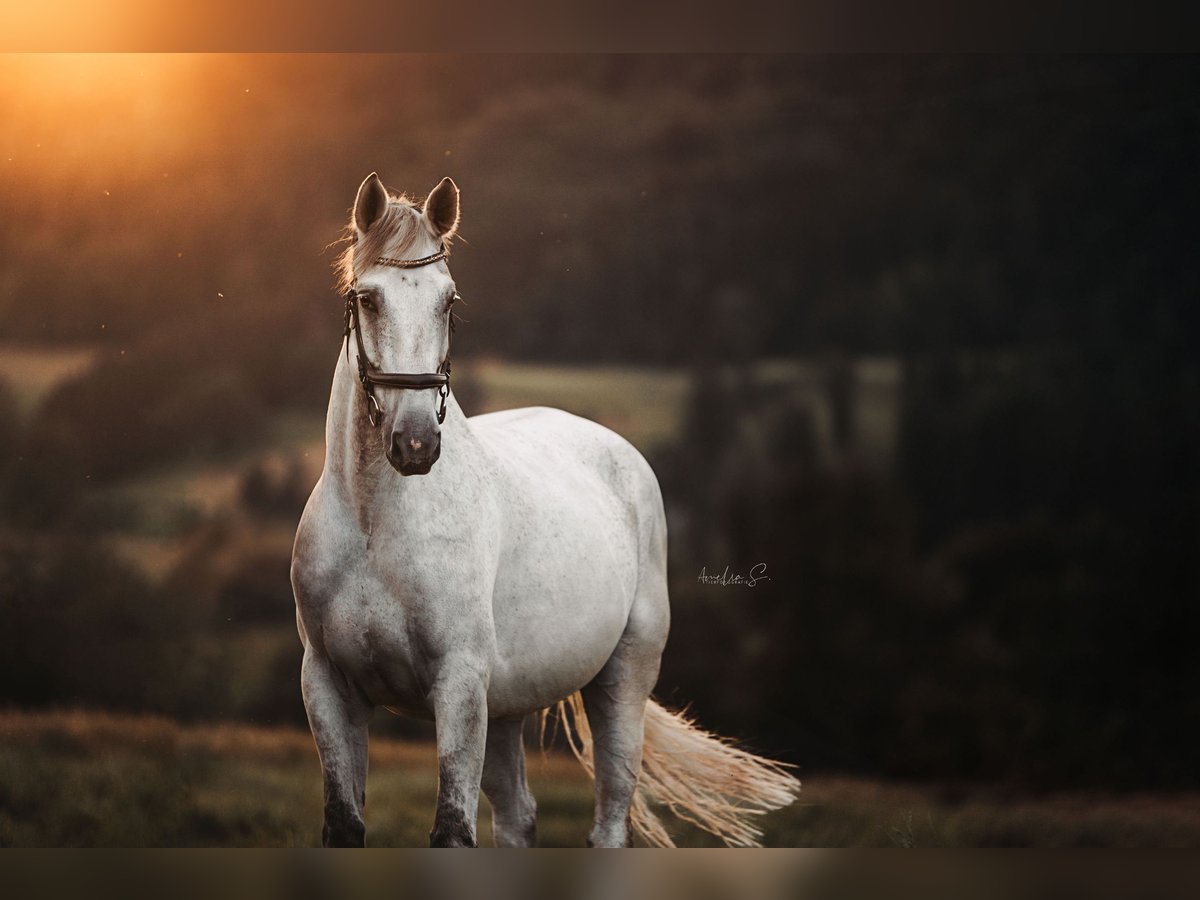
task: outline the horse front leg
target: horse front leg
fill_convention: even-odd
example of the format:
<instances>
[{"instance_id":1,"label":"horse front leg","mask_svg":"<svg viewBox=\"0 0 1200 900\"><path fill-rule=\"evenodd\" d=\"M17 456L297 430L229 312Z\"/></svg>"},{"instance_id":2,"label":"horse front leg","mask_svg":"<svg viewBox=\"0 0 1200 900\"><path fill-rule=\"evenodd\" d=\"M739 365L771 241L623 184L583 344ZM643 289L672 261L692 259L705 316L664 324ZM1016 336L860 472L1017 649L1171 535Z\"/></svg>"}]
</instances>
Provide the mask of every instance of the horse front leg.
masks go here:
<instances>
[{"instance_id":1,"label":"horse front leg","mask_svg":"<svg viewBox=\"0 0 1200 900\"><path fill-rule=\"evenodd\" d=\"M475 847L479 796L485 755L487 728L487 676L469 661L454 661L442 666L444 675L438 679L432 693L439 767L438 797L434 825L430 835L430 847Z\"/></svg>"},{"instance_id":2,"label":"horse front leg","mask_svg":"<svg viewBox=\"0 0 1200 900\"><path fill-rule=\"evenodd\" d=\"M372 708L318 650L307 647L303 658L301 682L304 702L322 766L324 786L324 822L321 840L326 847L365 847L365 826L363 817L368 759L368 723Z\"/></svg>"}]
</instances>

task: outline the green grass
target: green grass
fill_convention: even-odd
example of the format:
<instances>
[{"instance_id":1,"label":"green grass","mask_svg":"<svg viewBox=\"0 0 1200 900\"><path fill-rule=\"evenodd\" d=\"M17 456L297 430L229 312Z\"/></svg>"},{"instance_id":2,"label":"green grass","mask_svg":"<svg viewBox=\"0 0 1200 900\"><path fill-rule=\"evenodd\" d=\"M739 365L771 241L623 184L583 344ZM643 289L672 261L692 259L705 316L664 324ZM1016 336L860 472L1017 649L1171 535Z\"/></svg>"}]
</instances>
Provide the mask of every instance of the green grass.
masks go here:
<instances>
[{"instance_id":1,"label":"green grass","mask_svg":"<svg viewBox=\"0 0 1200 900\"><path fill-rule=\"evenodd\" d=\"M0 846L311 846L319 843L321 816L320 769L310 735L300 731L259 729L248 726L182 727L162 718L78 713L9 713L0 715ZM428 744L377 739L372 742L367 814L369 841L372 846L427 846L436 793L436 756ZM539 824L545 845L582 845L591 813L590 783L572 758L530 754L530 782L540 802ZM490 825L485 802L480 824L480 842L490 844Z\"/></svg>"},{"instance_id":2,"label":"green grass","mask_svg":"<svg viewBox=\"0 0 1200 900\"><path fill-rule=\"evenodd\" d=\"M462 366L478 383L484 396L482 413L526 406L548 406L562 409L594 420L619 433L645 453L650 453L673 442L678 435L690 380L685 371L618 366L554 366L471 359Z\"/></svg>"},{"instance_id":3,"label":"green grass","mask_svg":"<svg viewBox=\"0 0 1200 900\"><path fill-rule=\"evenodd\" d=\"M0 347L0 379L11 386L22 416L29 416L57 386L67 379L82 373L93 365L97 352L90 348L63 348L5 344Z\"/></svg>"},{"instance_id":4,"label":"green grass","mask_svg":"<svg viewBox=\"0 0 1200 900\"><path fill-rule=\"evenodd\" d=\"M188 532L198 520L225 514L236 508L242 477L251 465L268 456L302 458L314 482L324 462L324 414L283 411L271 415L261 438L222 459L182 459L98 490L95 501L112 508L128 510L127 523L115 529L142 539L124 542L117 550L151 574L159 574L165 560L173 557L172 539ZM480 361L463 362L464 373L478 384L484 401L477 413L530 405L554 406L588 417L618 431L646 453L675 439L687 391L687 378L683 372L606 367L541 366Z\"/></svg>"},{"instance_id":5,"label":"green grass","mask_svg":"<svg viewBox=\"0 0 1200 900\"><path fill-rule=\"evenodd\" d=\"M237 726L183 727L164 719L87 713L8 713L0 714L0 846L312 846L320 840L321 784L315 751L307 732ZM985 790L954 797L936 787L814 775L807 778L800 802L765 819L767 846L975 847L979 846L1082 847L1200 846L1200 798L1195 795L1063 795L1013 798ZM431 745L376 738L373 742L367 808L368 844L374 846L425 846L434 808L437 766ZM530 783L539 803L539 833L542 846L583 846L591 815L591 785L572 758L530 751ZM680 845L710 845L707 837L673 823ZM480 844L490 845L489 812L482 802Z\"/></svg>"},{"instance_id":6,"label":"green grass","mask_svg":"<svg viewBox=\"0 0 1200 900\"><path fill-rule=\"evenodd\" d=\"M160 575L178 553L171 541L189 532L198 521L228 514L236 508L242 476L254 464L267 457L302 459L315 482L324 460L324 413L283 410L270 414L261 433L232 451L212 458L185 457L96 490L93 499L100 507L116 511L108 530L133 538L116 549L154 575ZM590 418L620 433L643 452L651 455L678 440L691 384L687 370L595 365L583 366L530 364L478 358L461 361L461 376L475 384L479 397L471 412L486 412L532 405L557 407ZM88 368L96 358L93 350L6 346L0 354L0 376L12 384L24 415L33 412L59 382ZM867 456L882 463L890 458L896 427L896 403L899 373L894 360L865 358L857 363L860 394L857 425ZM794 359L761 361L756 370L762 384L783 386L799 404L811 408L818 441L825 448L831 439L828 411L819 369L810 362Z\"/></svg>"}]
</instances>

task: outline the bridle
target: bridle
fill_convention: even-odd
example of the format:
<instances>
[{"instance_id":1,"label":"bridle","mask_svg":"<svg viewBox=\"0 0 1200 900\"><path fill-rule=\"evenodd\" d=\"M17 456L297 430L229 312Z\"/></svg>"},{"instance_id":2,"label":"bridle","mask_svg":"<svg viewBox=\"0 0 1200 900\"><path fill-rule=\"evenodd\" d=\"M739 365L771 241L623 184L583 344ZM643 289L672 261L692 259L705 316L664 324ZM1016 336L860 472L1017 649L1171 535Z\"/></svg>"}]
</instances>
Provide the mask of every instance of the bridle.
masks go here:
<instances>
[{"instance_id":1,"label":"bridle","mask_svg":"<svg viewBox=\"0 0 1200 900\"><path fill-rule=\"evenodd\" d=\"M374 394L375 386L417 390L437 389L439 396L437 419L439 425L444 422L451 374L450 352L454 330L454 316L452 311L449 315L447 354L435 373L382 373L369 361L363 341L358 309L359 303L357 289L351 285L346 294L344 331L347 359L349 350L349 337L352 330L356 338L358 376L367 399L367 415L372 427L379 427L382 413ZM379 256L374 262L383 265L406 269L423 267L445 259L449 253L444 246L439 252L412 261ZM454 300L461 299L455 291Z\"/></svg>"}]
</instances>

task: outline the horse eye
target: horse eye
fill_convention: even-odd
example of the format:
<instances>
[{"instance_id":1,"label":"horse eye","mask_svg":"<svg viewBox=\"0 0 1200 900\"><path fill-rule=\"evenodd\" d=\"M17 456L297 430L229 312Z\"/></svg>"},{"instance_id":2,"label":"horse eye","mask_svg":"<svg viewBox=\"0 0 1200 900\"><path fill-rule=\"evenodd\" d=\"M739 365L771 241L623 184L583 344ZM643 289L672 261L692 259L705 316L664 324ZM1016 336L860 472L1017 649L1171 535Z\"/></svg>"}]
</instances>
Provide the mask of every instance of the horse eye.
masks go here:
<instances>
[{"instance_id":1,"label":"horse eye","mask_svg":"<svg viewBox=\"0 0 1200 900\"><path fill-rule=\"evenodd\" d=\"M360 295L359 302L363 308L373 310L375 306L374 302L369 295Z\"/></svg>"}]
</instances>

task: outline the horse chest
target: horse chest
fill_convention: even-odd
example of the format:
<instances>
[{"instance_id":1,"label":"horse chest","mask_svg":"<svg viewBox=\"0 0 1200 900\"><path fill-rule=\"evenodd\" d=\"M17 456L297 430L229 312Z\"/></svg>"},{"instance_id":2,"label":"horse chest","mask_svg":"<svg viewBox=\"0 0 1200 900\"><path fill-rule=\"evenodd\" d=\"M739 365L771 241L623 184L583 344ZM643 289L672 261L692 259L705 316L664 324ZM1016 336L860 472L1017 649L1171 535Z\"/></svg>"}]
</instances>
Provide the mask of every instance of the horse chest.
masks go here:
<instances>
[{"instance_id":1,"label":"horse chest","mask_svg":"<svg viewBox=\"0 0 1200 900\"><path fill-rule=\"evenodd\" d=\"M342 590L330 596L323 605L320 615L320 639L327 656L340 671L378 705L395 705L407 708L423 706L424 691L419 670L414 664L411 641L406 629L403 614L385 599L369 578L357 578L350 574Z\"/></svg>"},{"instance_id":2,"label":"horse chest","mask_svg":"<svg viewBox=\"0 0 1200 900\"><path fill-rule=\"evenodd\" d=\"M419 650L420 639L412 633L411 616L390 582L377 571L368 552L352 542L317 541L307 547L304 566L293 575L299 609L307 640L315 643L324 655L375 704L391 706L413 715L428 715L426 699L430 677Z\"/></svg>"}]
</instances>

